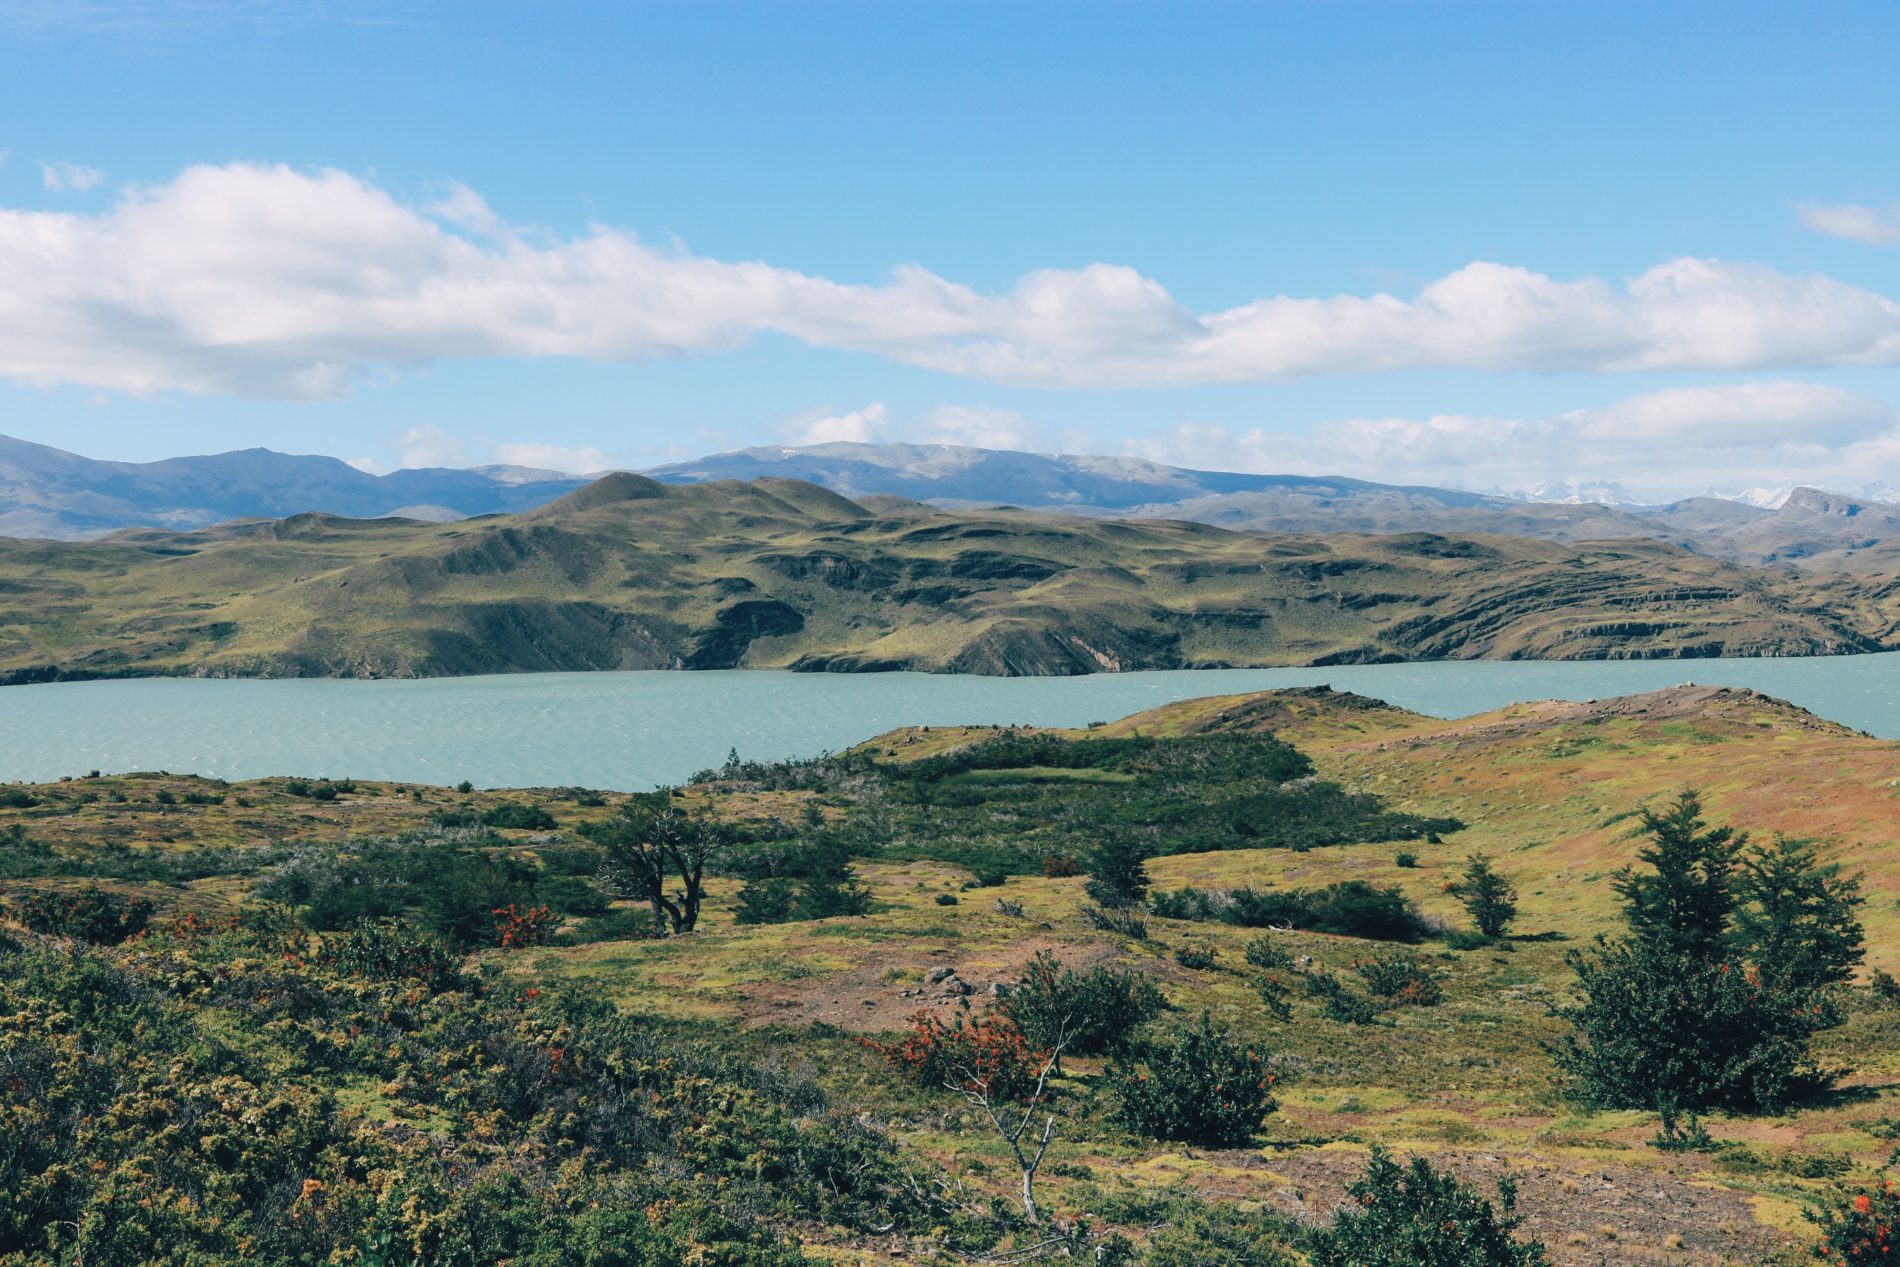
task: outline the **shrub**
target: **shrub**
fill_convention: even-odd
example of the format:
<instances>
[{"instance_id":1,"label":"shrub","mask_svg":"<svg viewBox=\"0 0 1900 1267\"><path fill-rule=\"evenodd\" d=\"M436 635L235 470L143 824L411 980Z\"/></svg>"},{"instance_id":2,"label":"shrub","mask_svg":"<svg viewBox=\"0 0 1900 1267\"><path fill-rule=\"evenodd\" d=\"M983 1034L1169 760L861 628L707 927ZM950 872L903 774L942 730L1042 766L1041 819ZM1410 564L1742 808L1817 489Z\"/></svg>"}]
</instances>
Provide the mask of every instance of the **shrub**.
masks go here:
<instances>
[{"instance_id":1,"label":"shrub","mask_svg":"<svg viewBox=\"0 0 1900 1267\"><path fill-rule=\"evenodd\" d=\"M940 906L951 906L959 904L959 899L954 893L939 893L935 899L936 904Z\"/></svg>"},{"instance_id":2,"label":"shrub","mask_svg":"<svg viewBox=\"0 0 1900 1267\"><path fill-rule=\"evenodd\" d=\"M494 912L499 908L534 906L535 867L519 859L484 851L436 851L436 858L418 884L421 917L428 927L461 948L499 944Z\"/></svg>"},{"instance_id":3,"label":"shrub","mask_svg":"<svg viewBox=\"0 0 1900 1267\"><path fill-rule=\"evenodd\" d=\"M1145 897L1151 882L1144 864L1144 856L1139 846L1127 838L1112 837L1096 847L1086 863L1089 878L1084 887L1090 900L1106 908L1129 908L1139 905Z\"/></svg>"},{"instance_id":4,"label":"shrub","mask_svg":"<svg viewBox=\"0 0 1900 1267\"><path fill-rule=\"evenodd\" d=\"M1246 962L1259 969L1270 971L1292 971L1295 966L1294 956L1270 935L1262 935L1249 941L1243 952Z\"/></svg>"},{"instance_id":5,"label":"shrub","mask_svg":"<svg viewBox=\"0 0 1900 1267\"><path fill-rule=\"evenodd\" d=\"M1874 998L1889 1004L1900 1005L1900 981L1884 970L1876 969L1871 976L1870 987Z\"/></svg>"},{"instance_id":6,"label":"shrub","mask_svg":"<svg viewBox=\"0 0 1900 1267\"><path fill-rule=\"evenodd\" d=\"M1346 1024L1373 1024L1378 1018L1378 1009L1369 998L1349 989L1329 973L1314 972L1305 977L1307 993L1321 1000L1323 1016L1327 1019Z\"/></svg>"},{"instance_id":7,"label":"shrub","mask_svg":"<svg viewBox=\"0 0 1900 1267\"><path fill-rule=\"evenodd\" d=\"M340 937L326 939L317 957L318 963L334 972L384 981L412 981L424 985L432 994L461 989L460 956L440 939L406 929L392 922L362 922Z\"/></svg>"},{"instance_id":8,"label":"shrub","mask_svg":"<svg viewBox=\"0 0 1900 1267\"><path fill-rule=\"evenodd\" d=\"M509 801L493 807L481 814L479 821L482 826L493 828L538 831L549 831L556 828L557 822L551 813L542 807Z\"/></svg>"},{"instance_id":9,"label":"shrub","mask_svg":"<svg viewBox=\"0 0 1900 1267\"><path fill-rule=\"evenodd\" d=\"M581 876L543 873L533 885L537 900L564 914L582 916L596 916L605 912L610 904L608 897L597 886Z\"/></svg>"},{"instance_id":10,"label":"shrub","mask_svg":"<svg viewBox=\"0 0 1900 1267\"><path fill-rule=\"evenodd\" d=\"M467 780L463 780L456 785L454 789L456 792L465 795L473 792L474 788L472 782Z\"/></svg>"},{"instance_id":11,"label":"shrub","mask_svg":"<svg viewBox=\"0 0 1900 1267\"><path fill-rule=\"evenodd\" d=\"M15 908L16 919L28 929L41 935L68 937L100 945L116 945L144 931L156 909L153 903L141 898L122 898L92 885L76 893L39 891L28 893Z\"/></svg>"},{"instance_id":12,"label":"shrub","mask_svg":"<svg viewBox=\"0 0 1900 1267\"><path fill-rule=\"evenodd\" d=\"M21 809L34 808L40 804L39 800L24 790L16 787L0 787L0 808Z\"/></svg>"},{"instance_id":13,"label":"shrub","mask_svg":"<svg viewBox=\"0 0 1900 1267\"><path fill-rule=\"evenodd\" d=\"M1093 927L1101 931L1111 932L1138 941L1145 941L1148 937L1148 929L1146 921L1139 912L1131 908L1104 908L1085 904L1081 911L1083 918Z\"/></svg>"},{"instance_id":14,"label":"shrub","mask_svg":"<svg viewBox=\"0 0 1900 1267\"><path fill-rule=\"evenodd\" d=\"M1063 878L1081 875L1083 871L1082 865L1075 857L1068 855L1050 855L1043 858L1043 875L1048 878Z\"/></svg>"},{"instance_id":15,"label":"shrub","mask_svg":"<svg viewBox=\"0 0 1900 1267\"><path fill-rule=\"evenodd\" d=\"M1402 850L1396 853L1394 859L1395 866L1402 869L1416 869L1418 865L1418 856L1414 851Z\"/></svg>"},{"instance_id":16,"label":"shrub","mask_svg":"<svg viewBox=\"0 0 1900 1267\"><path fill-rule=\"evenodd\" d=\"M1019 1099L1033 1091L1043 1057L1034 1050L1018 1026L1006 1016L992 1015L973 1022L960 1012L949 1025L922 1009L911 1017L911 1032L892 1044L862 1039L863 1044L921 1085L971 1091L999 1100Z\"/></svg>"},{"instance_id":17,"label":"shrub","mask_svg":"<svg viewBox=\"0 0 1900 1267\"><path fill-rule=\"evenodd\" d=\"M1217 966L1217 955L1212 949L1204 946L1189 944L1175 948L1174 955L1176 962L1185 968L1199 971L1210 970Z\"/></svg>"},{"instance_id":18,"label":"shrub","mask_svg":"<svg viewBox=\"0 0 1900 1267\"><path fill-rule=\"evenodd\" d=\"M525 906L513 903L493 909L490 913L494 918L494 941L501 949L514 949L545 944L558 924L558 917L546 906Z\"/></svg>"},{"instance_id":19,"label":"shrub","mask_svg":"<svg viewBox=\"0 0 1900 1267\"><path fill-rule=\"evenodd\" d=\"M1889 1267L1900 1262L1900 1190L1892 1179L1883 1179L1878 1185L1852 1196L1840 1204L1807 1213L1808 1219L1820 1229L1821 1240L1815 1256L1828 1263L1851 1267Z\"/></svg>"},{"instance_id":20,"label":"shrub","mask_svg":"<svg viewBox=\"0 0 1900 1267\"><path fill-rule=\"evenodd\" d=\"M1360 879L1331 884L1321 889L1261 890L1245 887L1225 892L1187 888L1155 896L1151 908L1158 917L1191 920L1216 920L1244 927L1291 928L1378 940L1418 942L1433 930L1399 888L1375 886Z\"/></svg>"},{"instance_id":21,"label":"shrub","mask_svg":"<svg viewBox=\"0 0 1900 1267\"><path fill-rule=\"evenodd\" d=\"M1468 858L1461 879L1450 886L1449 891L1460 900L1480 934L1489 938L1502 937L1517 914L1516 892L1506 879L1492 869L1489 859L1483 855L1474 855Z\"/></svg>"},{"instance_id":22,"label":"shrub","mask_svg":"<svg viewBox=\"0 0 1900 1267\"><path fill-rule=\"evenodd\" d=\"M972 870L972 882L975 887L1000 887L1006 883L1009 873L1001 867L993 864L977 865Z\"/></svg>"},{"instance_id":23,"label":"shrub","mask_svg":"<svg viewBox=\"0 0 1900 1267\"><path fill-rule=\"evenodd\" d=\"M1044 950L1034 957L1016 988L1003 999L997 1009L1018 1027L1033 1046L1050 1050L1065 1036L1069 1053L1086 1054L1126 1050L1140 1027L1160 1014L1166 1003L1159 989L1140 972L1099 965L1080 975L1063 966L1055 956Z\"/></svg>"},{"instance_id":24,"label":"shrub","mask_svg":"<svg viewBox=\"0 0 1900 1267\"><path fill-rule=\"evenodd\" d=\"M794 919L797 902L797 883L789 877L769 877L761 880L750 881L739 891L734 921L743 925L764 925L784 923Z\"/></svg>"},{"instance_id":25,"label":"shrub","mask_svg":"<svg viewBox=\"0 0 1900 1267\"><path fill-rule=\"evenodd\" d=\"M1516 1186L1508 1177L1499 1179L1497 1205L1448 1173L1434 1170L1424 1157L1403 1168L1375 1145L1366 1174L1347 1187L1348 1200L1331 1225L1310 1232L1307 1249L1313 1267L1540 1267L1548 1261L1543 1245L1535 1240L1520 1242L1513 1235L1523 1220L1515 1212Z\"/></svg>"},{"instance_id":26,"label":"shrub","mask_svg":"<svg viewBox=\"0 0 1900 1267\"><path fill-rule=\"evenodd\" d=\"M1267 1116L1277 1108L1270 1089L1275 1080L1264 1055L1214 1027L1210 1015L1203 1013L1198 1024L1184 1029L1173 1041L1146 1046L1137 1061L1112 1065L1106 1079L1118 1098L1116 1114L1125 1125L1144 1135L1214 1147L1238 1147L1248 1144Z\"/></svg>"},{"instance_id":27,"label":"shrub","mask_svg":"<svg viewBox=\"0 0 1900 1267\"><path fill-rule=\"evenodd\" d=\"M1150 1237L1147 1253L1140 1261L1144 1267L1293 1267L1294 1261L1287 1244L1297 1236L1297 1224L1270 1208L1246 1209L1229 1202L1197 1202L1181 1210L1171 1210Z\"/></svg>"},{"instance_id":28,"label":"shrub","mask_svg":"<svg viewBox=\"0 0 1900 1267\"><path fill-rule=\"evenodd\" d=\"M1442 1001L1443 993L1439 979L1410 954L1395 952L1379 955L1372 959L1355 964L1355 969L1365 981L1368 992L1374 996L1410 1006L1431 1007Z\"/></svg>"}]
</instances>

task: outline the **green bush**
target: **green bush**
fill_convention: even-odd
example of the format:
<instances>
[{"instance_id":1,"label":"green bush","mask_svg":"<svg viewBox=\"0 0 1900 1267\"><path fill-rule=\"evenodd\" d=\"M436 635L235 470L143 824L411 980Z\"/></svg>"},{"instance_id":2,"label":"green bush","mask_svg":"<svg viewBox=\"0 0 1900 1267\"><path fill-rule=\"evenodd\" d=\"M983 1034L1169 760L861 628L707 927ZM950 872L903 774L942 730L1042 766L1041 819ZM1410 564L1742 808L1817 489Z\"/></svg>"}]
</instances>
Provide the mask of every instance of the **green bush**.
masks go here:
<instances>
[{"instance_id":1,"label":"green bush","mask_svg":"<svg viewBox=\"0 0 1900 1267\"><path fill-rule=\"evenodd\" d=\"M1329 973L1313 972L1304 977L1307 993L1321 1001L1322 1015L1327 1019L1341 1023L1362 1025L1375 1023L1378 1018L1378 1008L1368 997L1351 990Z\"/></svg>"},{"instance_id":2,"label":"green bush","mask_svg":"<svg viewBox=\"0 0 1900 1267\"><path fill-rule=\"evenodd\" d=\"M1226 891L1187 888L1155 895L1150 908L1157 917L1190 920L1214 920L1244 927L1267 928L1282 927L1376 940L1418 942L1433 930L1399 888L1376 886L1362 880L1348 880L1317 889L1259 890L1248 887Z\"/></svg>"},{"instance_id":3,"label":"green bush","mask_svg":"<svg viewBox=\"0 0 1900 1267\"><path fill-rule=\"evenodd\" d=\"M76 893L38 890L27 893L14 907L15 916L23 926L40 935L74 938L97 945L116 945L144 931L156 910L153 902L140 898L123 898L91 885Z\"/></svg>"},{"instance_id":4,"label":"green bush","mask_svg":"<svg viewBox=\"0 0 1900 1267\"><path fill-rule=\"evenodd\" d=\"M1145 1045L1134 1060L1110 1066L1106 1080L1117 1098L1116 1117L1136 1133L1211 1147L1240 1147L1249 1144L1269 1113L1278 1108L1270 1089L1275 1080L1264 1055L1214 1027L1210 1015L1203 1013L1197 1025L1186 1028L1174 1040Z\"/></svg>"},{"instance_id":5,"label":"green bush","mask_svg":"<svg viewBox=\"0 0 1900 1267\"><path fill-rule=\"evenodd\" d=\"M1401 869L1416 869L1418 865L1418 856L1415 852L1407 850L1397 851L1394 857L1395 866Z\"/></svg>"},{"instance_id":6,"label":"green bush","mask_svg":"<svg viewBox=\"0 0 1900 1267\"><path fill-rule=\"evenodd\" d=\"M1415 1007L1435 1006L1444 999L1440 980L1412 955L1402 952L1389 952L1355 964L1355 969L1364 980L1368 991L1372 996Z\"/></svg>"},{"instance_id":7,"label":"green bush","mask_svg":"<svg viewBox=\"0 0 1900 1267\"><path fill-rule=\"evenodd\" d=\"M1203 946L1190 944L1177 947L1173 954L1176 962L1185 968L1198 971L1210 970L1216 967L1218 962L1216 953L1210 948Z\"/></svg>"},{"instance_id":8,"label":"green bush","mask_svg":"<svg viewBox=\"0 0 1900 1267\"><path fill-rule=\"evenodd\" d=\"M440 939L385 922L369 922L358 925L341 936L325 939L316 961L335 973L384 981L413 981L435 994L462 988L461 956Z\"/></svg>"},{"instance_id":9,"label":"green bush","mask_svg":"<svg viewBox=\"0 0 1900 1267\"><path fill-rule=\"evenodd\" d=\"M556 829L557 823L553 815L543 807L510 801L493 807L481 814L479 820L480 825L491 828L536 831L550 831Z\"/></svg>"},{"instance_id":10,"label":"green bush","mask_svg":"<svg viewBox=\"0 0 1900 1267\"><path fill-rule=\"evenodd\" d=\"M1516 1187L1508 1177L1499 1180L1496 1206L1449 1173L1437 1171L1422 1157L1403 1168L1375 1146L1366 1174L1347 1187L1348 1200L1331 1225L1309 1233L1307 1248L1312 1267L1542 1267L1548 1260L1543 1245L1535 1240L1519 1241L1513 1237L1522 1220L1515 1212Z\"/></svg>"},{"instance_id":11,"label":"green bush","mask_svg":"<svg viewBox=\"0 0 1900 1267\"><path fill-rule=\"evenodd\" d=\"M1161 1013L1166 1004L1162 993L1146 976L1134 970L1101 965L1079 974L1065 967L1051 952L1041 951L1031 960L1023 977L998 1005L998 1010L1010 1019L1036 1049L1048 1050L1066 1036L1066 1052L1085 1055L1124 1051L1134 1042L1138 1029Z\"/></svg>"}]
</instances>

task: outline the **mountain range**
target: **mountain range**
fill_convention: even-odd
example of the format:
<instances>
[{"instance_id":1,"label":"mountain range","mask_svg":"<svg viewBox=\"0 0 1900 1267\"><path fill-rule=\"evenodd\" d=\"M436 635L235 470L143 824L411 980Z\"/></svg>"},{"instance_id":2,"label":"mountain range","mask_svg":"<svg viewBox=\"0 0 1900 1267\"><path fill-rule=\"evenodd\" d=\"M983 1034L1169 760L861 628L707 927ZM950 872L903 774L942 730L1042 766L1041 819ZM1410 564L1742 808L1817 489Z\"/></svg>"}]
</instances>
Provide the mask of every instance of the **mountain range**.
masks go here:
<instances>
[{"instance_id":1,"label":"mountain range","mask_svg":"<svg viewBox=\"0 0 1900 1267\"><path fill-rule=\"evenodd\" d=\"M1185 520L1246 532L1294 534L1427 532L1516 536L1556 542L1650 538L1726 561L1824 571L1883 572L1900 566L1900 505L1797 487L1769 506L1709 496L1649 506L1586 500L1624 496L1609 486L1557 484L1535 491L1544 500L1334 477L1201 471L1125 457L1047 455L940 444L840 444L749 448L655 468L644 474L665 484L796 478L853 499L891 495L948 509L1005 507L1099 518ZM0 437L0 535L75 540L99 538L128 528L192 529L237 520L270 519L308 512L360 519L394 517L440 522L533 509L579 488L592 477L512 466L407 469L376 476L329 457L287 455L263 449L145 463L96 461L42 445Z\"/></svg>"},{"instance_id":2,"label":"mountain range","mask_svg":"<svg viewBox=\"0 0 1900 1267\"><path fill-rule=\"evenodd\" d=\"M355 518L402 517L438 521L531 508L583 485L590 478L515 466L407 469L374 476L332 457L284 454L262 448L141 463L93 460L47 446L0 436L0 536L84 540L132 527L198 528L237 519L274 518L312 511Z\"/></svg>"}]
</instances>

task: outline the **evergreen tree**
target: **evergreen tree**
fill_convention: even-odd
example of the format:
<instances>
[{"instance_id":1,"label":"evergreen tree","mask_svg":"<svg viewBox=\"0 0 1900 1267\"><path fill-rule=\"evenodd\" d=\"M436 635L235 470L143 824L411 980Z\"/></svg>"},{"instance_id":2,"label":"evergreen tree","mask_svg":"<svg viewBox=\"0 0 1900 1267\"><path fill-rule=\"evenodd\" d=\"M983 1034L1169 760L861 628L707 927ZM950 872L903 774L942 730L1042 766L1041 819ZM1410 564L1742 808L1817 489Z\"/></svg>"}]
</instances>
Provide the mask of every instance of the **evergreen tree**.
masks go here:
<instances>
[{"instance_id":1,"label":"evergreen tree","mask_svg":"<svg viewBox=\"0 0 1900 1267\"><path fill-rule=\"evenodd\" d=\"M1842 876L1839 866L1818 864L1812 844L1779 836L1773 846L1762 848L1746 859L1737 888L1743 903L1737 909L1733 937L1738 947L1774 988L1809 994L1848 981L1864 956L1863 929L1856 913L1862 899L1858 877Z\"/></svg>"},{"instance_id":2,"label":"evergreen tree","mask_svg":"<svg viewBox=\"0 0 1900 1267\"><path fill-rule=\"evenodd\" d=\"M1085 864L1089 876L1084 888L1089 898L1104 907L1125 908L1136 906L1144 901L1151 882L1144 865L1145 855L1135 842L1125 837L1112 836L1096 847Z\"/></svg>"},{"instance_id":3,"label":"evergreen tree","mask_svg":"<svg viewBox=\"0 0 1900 1267\"><path fill-rule=\"evenodd\" d=\"M1517 914L1516 892L1506 879L1492 868L1489 858L1483 855L1475 855L1468 858L1462 879L1451 886L1450 892L1459 898L1480 933L1486 937L1502 937Z\"/></svg>"},{"instance_id":4,"label":"evergreen tree","mask_svg":"<svg viewBox=\"0 0 1900 1267\"><path fill-rule=\"evenodd\" d=\"M1641 811L1642 828L1652 841L1638 853L1639 860L1654 869L1651 875L1625 866L1615 877L1615 890L1625 903L1625 920L1634 938L1664 945L1673 953L1703 961L1722 954L1736 904L1735 875L1747 836L1728 826L1705 829L1698 792L1686 789L1662 815L1645 808Z\"/></svg>"},{"instance_id":5,"label":"evergreen tree","mask_svg":"<svg viewBox=\"0 0 1900 1267\"><path fill-rule=\"evenodd\" d=\"M1790 840L1747 851L1747 836L1728 827L1707 828L1695 793L1685 791L1667 812L1642 818L1652 841L1638 855L1654 873L1626 869L1616 877L1628 934L1615 942L1600 939L1595 953L1570 955L1584 1001L1562 1013L1576 1028L1555 1051L1581 1099L1613 1106L1752 1109L1778 1106L1831 1080L1808 1055L1812 1035L1842 1022L1834 994L1862 956L1858 882L1817 863L1812 847Z\"/></svg>"}]
</instances>

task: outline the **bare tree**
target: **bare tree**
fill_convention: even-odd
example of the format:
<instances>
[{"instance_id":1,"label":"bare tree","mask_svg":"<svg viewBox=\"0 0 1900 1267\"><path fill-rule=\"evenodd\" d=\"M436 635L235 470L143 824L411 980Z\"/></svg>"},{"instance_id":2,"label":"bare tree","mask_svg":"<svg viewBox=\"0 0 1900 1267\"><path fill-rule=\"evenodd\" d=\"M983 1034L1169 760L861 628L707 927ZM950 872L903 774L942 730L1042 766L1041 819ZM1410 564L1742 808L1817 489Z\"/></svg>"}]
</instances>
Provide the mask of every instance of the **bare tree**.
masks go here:
<instances>
[{"instance_id":1,"label":"bare tree","mask_svg":"<svg viewBox=\"0 0 1900 1267\"><path fill-rule=\"evenodd\" d=\"M679 934L694 930L703 900L703 879L708 862L732 842L732 830L703 813L688 810L677 804L669 788L625 801L612 819L583 828L583 833L606 851L601 874L606 884L622 897L650 904L657 932ZM668 893L670 876L677 876L678 886Z\"/></svg>"},{"instance_id":2,"label":"bare tree","mask_svg":"<svg viewBox=\"0 0 1900 1267\"><path fill-rule=\"evenodd\" d=\"M968 1103L980 1109L1014 1156L1021 1173L1021 1198L1027 1223L1035 1226L1042 1221L1034 1195L1034 1180L1054 1137L1056 1113L1046 1112L1040 1132L1031 1137L1031 1128L1049 1090L1049 1083L1071 1038L1066 1020L1057 1029L1056 1040L1044 1058L1033 1087L1019 1115L1012 1106L999 1113L989 1080L974 1068L957 1068L955 1077L944 1084L962 1095Z\"/></svg>"}]
</instances>

